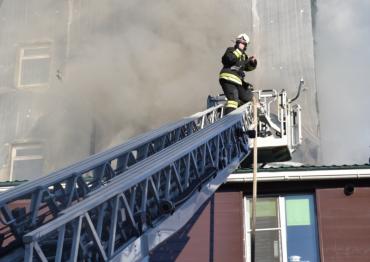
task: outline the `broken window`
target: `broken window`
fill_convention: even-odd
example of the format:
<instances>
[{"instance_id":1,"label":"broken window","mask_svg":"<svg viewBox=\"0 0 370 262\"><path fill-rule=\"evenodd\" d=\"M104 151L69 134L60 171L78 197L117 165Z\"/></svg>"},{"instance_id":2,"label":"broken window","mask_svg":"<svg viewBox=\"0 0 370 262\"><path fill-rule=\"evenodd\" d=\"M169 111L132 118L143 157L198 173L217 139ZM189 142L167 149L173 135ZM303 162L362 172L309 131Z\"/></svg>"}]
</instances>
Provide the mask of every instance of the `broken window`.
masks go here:
<instances>
[{"instance_id":1,"label":"broken window","mask_svg":"<svg viewBox=\"0 0 370 262\"><path fill-rule=\"evenodd\" d=\"M11 181L20 180L18 181L25 180L30 180L41 176L43 172L44 157L43 156L43 148L42 144L38 143L23 143L21 144L14 144L11 149L11 164L9 180Z\"/></svg>"},{"instance_id":2,"label":"broken window","mask_svg":"<svg viewBox=\"0 0 370 262\"><path fill-rule=\"evenodd\" d=\"M43 44L33 45L21 48L19 55L19 64L17 81L17 85L19 88L40 87L47 87L49 84L50 75L51 57L51 47L50 43L45 43Z\"/></svg>"}]
</instances>

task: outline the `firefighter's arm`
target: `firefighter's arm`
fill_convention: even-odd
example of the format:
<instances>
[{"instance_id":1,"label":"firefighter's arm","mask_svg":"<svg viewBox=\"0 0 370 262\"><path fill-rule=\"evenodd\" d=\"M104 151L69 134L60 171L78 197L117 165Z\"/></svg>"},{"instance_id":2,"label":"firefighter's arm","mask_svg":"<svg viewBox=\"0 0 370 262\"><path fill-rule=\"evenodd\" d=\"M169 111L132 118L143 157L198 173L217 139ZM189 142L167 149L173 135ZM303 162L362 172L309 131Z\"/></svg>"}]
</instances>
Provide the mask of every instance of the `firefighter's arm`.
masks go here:
<instances>
[{"instance_id":1,"label":"firefighter's arm","mask_svg":"<svg viewBox=\"0 0 370 262\"><path fill-rule=\"evenodd\" d=\"M231 47L232 48L228 48L222 58L222 62L224 66L233 66L238 60L242 54L241 50L235 49Z\"/></svg>"},{"instance_id":2,"label":"firefighter's arm","mask_svg":"<svg viewBox=\"0 0 370 262\"><path fill-rule=\"evenodd\" d=\"M253 56L252 56L248 58L245 65L245 71L251 71L255 69L256 69L257 65L257 61L255 57Z\"/></svg>"}]
</instances>

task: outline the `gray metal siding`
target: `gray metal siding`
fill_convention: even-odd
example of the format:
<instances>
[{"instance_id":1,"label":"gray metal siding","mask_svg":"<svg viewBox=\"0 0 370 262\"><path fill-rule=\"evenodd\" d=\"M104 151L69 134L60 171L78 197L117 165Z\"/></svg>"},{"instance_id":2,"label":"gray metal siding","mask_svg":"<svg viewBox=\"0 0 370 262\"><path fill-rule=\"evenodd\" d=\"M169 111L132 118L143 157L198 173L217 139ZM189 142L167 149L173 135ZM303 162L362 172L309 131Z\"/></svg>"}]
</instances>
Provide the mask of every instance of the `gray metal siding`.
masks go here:
<instances>
[{"instance_id":1,"label":"gray metal siding","mask_svg":"<svg viewBox=\"0 0 370 262\"><path fill-rule=\"evenodd\" d=\"M77 10L70 10L69 1L29 0L4 0L0 6L0 133L0 180L8 180L10 168L10 153L12 144L34 142L43 144L45 151L45 159L42 174L47 173L86 156L90 153L92 125L92 114L87 107L79 107L80 100L69 96L71 91L57 79L56 75L58 70L64 73L67 60L67 37L69 13ZM49 71L48 88L17 88L17 81L19 66L19 56L21 48L40 44L41 43L49 43L51 48L51 59Z\"/></svg>"},{"instance_id":2,"label":"gray metal siding","mask_svg":"<svg viewBox=\"0 0 370 262\"><path fill-rule=\"evenodd\" d=\"M259 62L257 70L251 76L256 87L263 89L284 89L288 91L289 96L293 97L297 91L299 80L303 77L305 81L305 88L297 102L302 105L303 129L303 135L304 139L303 144L295 155L295 160L313 164L317 163L319 156L319 124L318 119L317 96L314 56L314 42L312 25L311 0L282 0L278 1L262 0L250 0L251 12L253 23L253 31L251 49L251 53L256 54Z\"/></svg>"}]
</instances>

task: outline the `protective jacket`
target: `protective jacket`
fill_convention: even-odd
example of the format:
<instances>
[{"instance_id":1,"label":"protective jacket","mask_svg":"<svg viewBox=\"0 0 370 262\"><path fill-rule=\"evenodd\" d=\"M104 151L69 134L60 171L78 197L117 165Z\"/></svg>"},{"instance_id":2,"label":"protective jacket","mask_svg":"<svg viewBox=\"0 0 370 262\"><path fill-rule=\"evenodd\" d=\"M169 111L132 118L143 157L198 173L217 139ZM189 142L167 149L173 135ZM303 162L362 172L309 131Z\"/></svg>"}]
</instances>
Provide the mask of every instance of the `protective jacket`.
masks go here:
<instances>
[{"instance_id":1,"label":"protective jacket","mask_svg":"<svg viewBox=\"0 0 370 262\"><path fill-rule=\"evenodd\" d=\"M226 80L235 84L242 85L242 80L245 75L244 71L251 71L255 69L257 65L256 61L249 59L245 52L237 48L233 47L229 47L226 51L222 58L223 67L218 78Z\"/></svg>"}]
</instances>

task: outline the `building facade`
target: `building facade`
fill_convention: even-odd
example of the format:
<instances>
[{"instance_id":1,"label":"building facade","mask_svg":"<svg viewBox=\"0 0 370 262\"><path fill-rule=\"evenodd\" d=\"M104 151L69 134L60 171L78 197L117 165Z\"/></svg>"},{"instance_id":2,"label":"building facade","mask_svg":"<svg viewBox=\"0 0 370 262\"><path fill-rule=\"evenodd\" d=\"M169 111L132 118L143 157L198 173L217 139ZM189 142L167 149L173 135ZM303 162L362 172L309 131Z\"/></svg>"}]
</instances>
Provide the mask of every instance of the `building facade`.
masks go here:
<instances>
[{"instance_id":1,"label":"building facade","mask_svg":"<svg viewBox=\"0 0 370 262\"><path fill-rule=\"evenodd\" d=\"M29 180L35 178L83 158L90 154L92 149L93 121L91 106L86 102L82 107L81 98L73 94L73 86L69 84L67 69L68 65L79 46L75 44L78 38L74 37L79 32L84 30L80 23L71 23L72 16L79 13L79 7L73 7L70 1L29 1L16 0L12 1L0 1L0 123L0 181Z\"/></svg>"},{"instance_id":2,"label":"building facade","mask_svg":"<svg viewBox=\"0 0 370 262\"><path fill-rule=\"evenodd\" d=\"M364 166L273 168L259 170L258 195L256 213L256 223L255 261L273 262L298 261L368 261L370 242L370 231L369 222L370 207L368 203L370 199L370 165ZM228 182L221 187L215 195L184 228L154 251L151 257L151 261L251 261L251 213L252 177L251 170L239 170L228 178Z\"/></svg>"},{"instance_id":3,"label":"building facade","mask_svg":"<svg viewBox=\"0 0 370 262\"><path fill-rule=\"evenodd\" d=\"M73 0L58 1L46 0L2 0L0 6L0 178L2 181L31 179L67 165L113 144L112 140L121 141L120 132L126 132L126 138L168 121L172 117L191 113L196 103L203 101L210 92L219 92L217 77L221 55L229 39L244 29L253 39L248 52L257 56L260 68L247 77L259 89L286 89L294 95L300 78L304 78L308 87L300 98L303 109L305 145L296 158L307 163L316 163L319 155L314 64L312 24L312 1L286 0L280 4L269 1L236 1L232 3L219 3L212 9L200 8L204 13L199 14L191 9L180 19L174 18L172 13L183 13L182 6L190 6L186 1L176 4L170 4L166 1L156 4L142 6L138 3L125 4L121 1ZM198 79L214 79L207 82L200 88ZM166 11L151 12L159 6L166 6ZM136 110L137 100L142 104L143 110ZM230 14L235 14L240 20L230 20ZM178 103L178 96L182 97L187 103ZM177 110L167 110L166 105L172 105ZM208 6L208 0L196 5ZM199 94L195 102L193 93ZM178 26L182 33L179 39ZM178 63L180 57L184 62ZM198 23L204 26L199 28Z\"/></svg>"}]
</instances>

